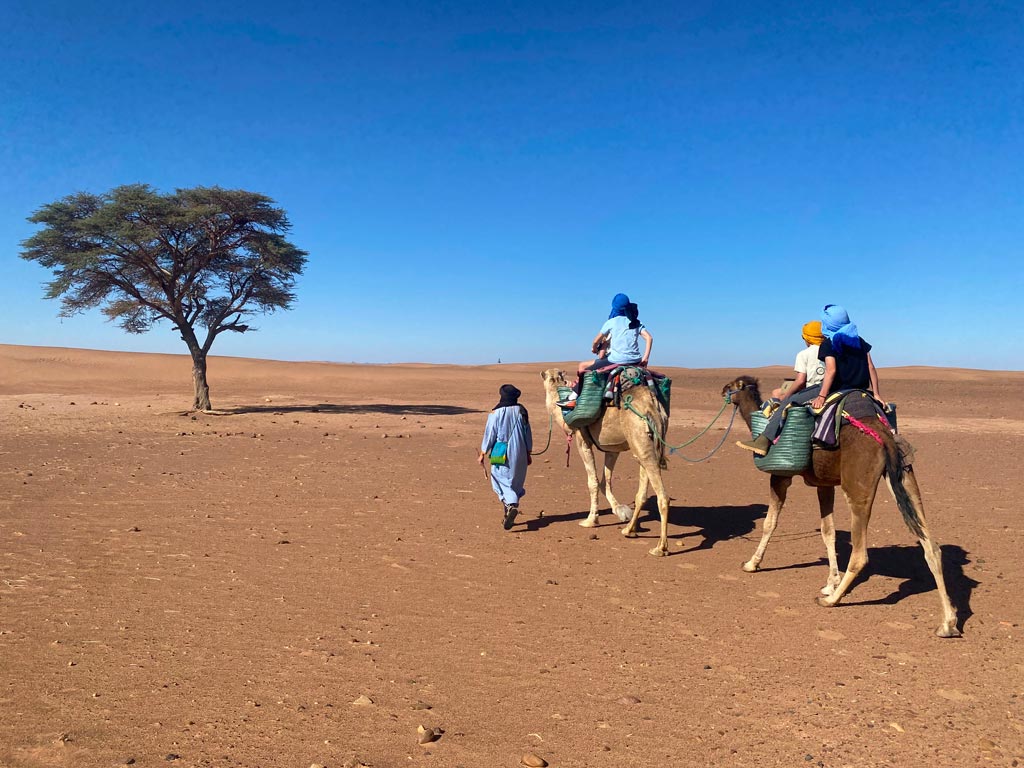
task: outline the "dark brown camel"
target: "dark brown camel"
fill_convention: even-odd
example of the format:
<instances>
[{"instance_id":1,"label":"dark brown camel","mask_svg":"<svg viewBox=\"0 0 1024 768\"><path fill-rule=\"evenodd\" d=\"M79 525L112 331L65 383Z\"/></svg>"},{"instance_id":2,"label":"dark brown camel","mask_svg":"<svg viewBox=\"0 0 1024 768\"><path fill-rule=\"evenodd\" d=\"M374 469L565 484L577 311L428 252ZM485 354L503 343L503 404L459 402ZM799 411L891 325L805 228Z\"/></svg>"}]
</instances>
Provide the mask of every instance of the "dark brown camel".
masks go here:
<instances>
[{"instance_id":1,"label":"dark brown camel","mask_svg":"<svg viewBox=\"0 0 1024 768\"><path fill-rule=\"evenodd\" d=\"M835 450L814 450L809 468L800 475L806 484L817 489L821 516L821 532L829 559L829 578L817 602L824 607L835 607L867 563L866 532L879 480L884 477L906 524L920 541L927 563L936 583L944 617L935 634L941 637L958 637L957 616L945 587L939 547L930 536L925 519L919 488L911 466L904 467L896 440L889 430L880 428L877 432L883 441L883 445L854 426L846 425L840 431L840 447ZM793 477L771 474L769 508L763 526L762 537L754 554L743 566L744 571L754 572L758 570L784 504ZM842 488L851 511L851 535L852 551L846 572L840 579L836 556L833 511L836 485ZM723 394L730 393L749 428L752 414L761 405L757 378L742 376L723 387Z\"/></svg>"}]
</instances>

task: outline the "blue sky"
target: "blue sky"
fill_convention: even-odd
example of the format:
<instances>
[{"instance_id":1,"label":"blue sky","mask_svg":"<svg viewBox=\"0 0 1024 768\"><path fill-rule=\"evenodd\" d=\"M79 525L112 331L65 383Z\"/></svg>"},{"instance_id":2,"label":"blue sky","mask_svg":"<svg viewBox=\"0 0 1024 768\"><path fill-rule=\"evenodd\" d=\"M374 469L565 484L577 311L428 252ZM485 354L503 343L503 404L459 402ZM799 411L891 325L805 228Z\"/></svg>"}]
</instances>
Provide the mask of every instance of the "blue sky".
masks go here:
<instances>
[{"instance_id":1,"label":"blue sky","mask_svg":"<svg viewBox=\"0 0 1024 768\"><path fill-rule=\"evenodd\" d=\"M76 191L103 192L117 185L143 181L165 191L204 184L247 189L272 196L292 217L292 241L311 253L294 310L261 318L258 333L221 336L213 353L300 360L479 363L583 359L615 293L628 292L656 339L652 364L696 367L789 364L801 345L798 329L827 303L842 303L875 349L876 363L1024 370L1021 334L1010 331L1024 285L1024 7L1013 2L519 3L98 3L7 0L0 8L5 44L0 50L0 226L4 269L0 289L0 342L185 353L184 345L167 326L129 337L94 312L61 321L58 304L41 298L48 272L18 258L19 243L35 230L24 219L40 206Z\"/></svg>"}]
</instances>

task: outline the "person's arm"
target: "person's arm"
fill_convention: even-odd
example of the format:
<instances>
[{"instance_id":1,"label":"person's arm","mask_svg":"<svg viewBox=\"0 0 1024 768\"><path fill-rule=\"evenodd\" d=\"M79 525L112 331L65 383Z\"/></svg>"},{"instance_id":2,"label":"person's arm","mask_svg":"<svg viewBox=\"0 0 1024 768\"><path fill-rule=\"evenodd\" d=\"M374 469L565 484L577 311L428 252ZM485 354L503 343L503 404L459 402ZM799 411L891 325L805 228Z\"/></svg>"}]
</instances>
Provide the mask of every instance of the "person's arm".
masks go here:
<instances>
[{"instance_id":1,"label":"person's arm","mask_svg":"<svg viewBox=\"0 0 1024 768\"><path fill-rule=\"evenodd\" d=\"M869 370L869 380L876 400L880 402L884 403L880 393L877 372L870 354L868 352L866 356Z\"/></svg>"},{"instance_id":2,"label":"person's arm","mask_svg":"<svg viewBox=\"0 0 1024 768\"><path fill-rule=\"evenodd\" d=\"M592 353L596 355L604 349L606 352L606 344L607 334L603 331L594 338L592 345Z\"/></svg>"},{"instance_id":3,"label":"person's arm","mask_svg":"<svg viewBox=\"0 0 1024 768\"><path fill-rule=\"evenodd\" d=\"M820 395L810 404L814 409L818 409L822 408L829 393L836 373L836 359L832 356L828 356L824 359L826 370L821 386Z\"/></svg>"},{"instance_id":4,"label":"person's arm","mask_svg":"<svg viewBox=\"0 0 1024 768\"><path fill-rule=\"evenodd\" d=\"M645 339L646 344L645 351L641 360L641 365L646 366L648 365L653 345L653 337L645 328L640 331L641 337Z\"/></svg>"},{"instance_id":5,"label":"person's arm","mask_svg":"<svg viewBox=\"0 0 1024 768\"><path fill-rule=\"evenodd\" d=\"M496 435L494 427L493 412L488 417L478 457L478 463L483 465L488 454L493 447L496 440Z\"/></svg>"},{"instance_id":6,"label":"person's arm","mask_svg":"<svg viewBox=\"0 0 1024 768\"><path fill-rule=\"evenodd\" d=\"M525 425L525 443L527 451L527 465L532 464L532 456L530 455L533 450L533 442L532 429L528 420Z\"/></svg>"},{"instance_id":7,"label":"person's arm","mask_svg":"<svg viewBox=\"0 0 1024 768\"><path fill-rule=\"evenodd\" d=\"M781 387L774 389L771 394L772 399L782 400L804 388L807 379L806 370L806 364L804 360L807 351L802 351L796 357L793 370L797 374L794 378L789 388Z\"/></svg>"},{"instance_id":8,"label":"person's arm","mask_svg":"<svg viewBox=\"0 0 1024 768\"><path fill-rule=\"evenodd\" d=\"M781 400L797 393L807 384L807 374L802 373L798 373L793 382L787 390L781 387L771 390L771 396L777 400Z\"/></svg>"},{"instance_id":9,"label":"person's arm","mask_svg":"<svg viewBox=\"0 0 1024 768\"><path fill-rule=\"evenodd\" d=\"M780 392L779 398L788 398L805 388L807 380L806 372L799 372L790 387L785 392L781 392L781 390L775 390ZM776 396L774 392L772 396Z\"/></svg>"}]
</instances>

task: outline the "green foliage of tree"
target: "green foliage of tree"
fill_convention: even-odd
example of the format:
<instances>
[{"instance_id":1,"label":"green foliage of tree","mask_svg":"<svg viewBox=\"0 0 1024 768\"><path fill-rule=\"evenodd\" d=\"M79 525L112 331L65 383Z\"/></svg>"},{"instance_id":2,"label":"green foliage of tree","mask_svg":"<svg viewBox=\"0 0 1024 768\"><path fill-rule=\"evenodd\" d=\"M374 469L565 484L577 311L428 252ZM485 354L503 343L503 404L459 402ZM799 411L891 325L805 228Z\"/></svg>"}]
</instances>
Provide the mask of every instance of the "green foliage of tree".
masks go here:
<instances>
[{"instance_id":1,"label":"green foliage of tree","mask_svg":"<svg viewBox=\"0 0 1024 768\"><path fill-rule=\"evenodd\" d=\"M22 243L21 257L53 271L54 279L48 283L47 298L61 300L61 316L70 316L96 307L128 333L144 333L161 320L168 320L180 334L192 355L195 390L194 409L210 409L205 361L215 339L224 331L243 333L254 329L246 322L250 316L291 308L295 280L303 271L307 255L284 237L291 227L285 212L264 194L202 186L162 195L146 184L120 186L102 195L78 193L43 206L28 219L43 228Z\"/></svg>"}]
</instances>

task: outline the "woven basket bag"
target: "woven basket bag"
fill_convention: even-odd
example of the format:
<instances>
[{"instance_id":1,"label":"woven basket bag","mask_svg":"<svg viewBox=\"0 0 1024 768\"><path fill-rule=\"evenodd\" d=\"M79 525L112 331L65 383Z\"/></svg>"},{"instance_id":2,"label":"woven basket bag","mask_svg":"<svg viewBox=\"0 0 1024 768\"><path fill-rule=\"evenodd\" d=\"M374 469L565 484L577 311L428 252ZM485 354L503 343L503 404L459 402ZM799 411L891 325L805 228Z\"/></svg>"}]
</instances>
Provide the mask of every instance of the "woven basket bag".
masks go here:
<instances>
[{"instance_id":1,"label":"woven basket bag","mask_svg":"<svg viewBox=\"0 0 1024 768\"><path fill-rule=\"evenodd\" d=\"M756 468L762 471L779 475L796 475L804 471L809 463L812 449L811 438L814 426L814 418L809 409L801 406L795 406L790 408L778 441L770 449L767 455L762 457L755 454L754 461ZM763 433L769 419L760 411L755 411L751 417L752 436L756 438Z\"/></svg>"}]
</instances>

